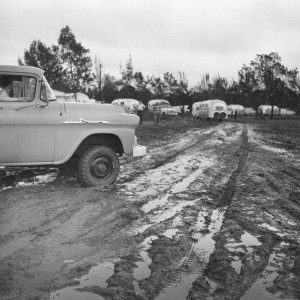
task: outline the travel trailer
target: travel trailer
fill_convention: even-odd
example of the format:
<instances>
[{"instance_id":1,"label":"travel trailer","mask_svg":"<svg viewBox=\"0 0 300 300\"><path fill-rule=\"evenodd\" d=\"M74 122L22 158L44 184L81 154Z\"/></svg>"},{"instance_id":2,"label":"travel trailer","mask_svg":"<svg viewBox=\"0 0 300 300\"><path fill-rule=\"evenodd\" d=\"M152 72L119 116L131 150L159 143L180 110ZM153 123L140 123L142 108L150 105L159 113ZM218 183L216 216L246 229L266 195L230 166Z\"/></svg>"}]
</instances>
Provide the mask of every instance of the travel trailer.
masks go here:
<instances>
[{"instance_id":1,"label":"travel trailer","mask_svg":"<svg viewBox=\"0 0 300 300\"><path fill-rule=\"evenodd\" d=\"M213 100L208 100L200 102L196 102L193 104L192 113L193 118L212 119L218 119L220 120L225 119L228 117L227 110L227 105L223 100L215 99Z\"/></svg>"},{"instance_id":2,"label":"travel trailer","mask_svg":"<svg viewBox=\"0 0 300 300\"><path fill-rule=\"evenodd\" d=\"M254 116L256 113L256 112L253 108L249 107L246 107L245 110L245 116L252 116L250 115Z\"/></svg>"},{"instance_id":3,"label":"travel trailer","mask_svg":"<svg viewBox=\"0 0 300 300\"><path fill-rule=\"evenodd\" d=\"M263 116L267 115L271 115L272 107L271 105L260 105L258 109L258 113ZM273 106L273 115L279 115L280 113L280 111L278 107L277 106Z\"/></svg>"},{"instance_id":4,"label":"travel trailer","mask_svg":"<svg viewBox=\"0 0 300 300\"><path fill-rule=\"evenodd\" d=\"M296 112L289 109L287 109L286 114L288 116L295 116L296 113L294 113Z\"/></svg>"},{"instance_id":5,"label":"travel trailer","mask_svg":"<svg viewBox=\"0 0 300 300\"><path fill-rule=\"evenodd\" d=\"M285 108L280 108L280 115L282 116L286 116L287 114L287 109Z\"/></svg>"},{"instance_id":6,"label":"travel trailer","mask_svg":"<svg viewBox=\"0 0 300 300\"><path fill-rule=\"evenodd\" d=\"M235 113L236 110L237 114L237 115L244 116L245 114L245 110L244 106L237 104L232 104L227 106L228 114L229 116L233 116Z\"/></svg>"},{"instance_id":7,"label":"travel trailer","mask_svg":"<svg viewBox=\"0 0 300 300\"><path fill-rule=\"evenodd\" d=\"M148 107L149 111L152 111L155 104L158 103L161 108L162 114L163 115L172 115L177 116L178 114L177 110L173 107L170 104L170 102L164 99L153 99L148 102Z\"/></svg>"}]
</instances>

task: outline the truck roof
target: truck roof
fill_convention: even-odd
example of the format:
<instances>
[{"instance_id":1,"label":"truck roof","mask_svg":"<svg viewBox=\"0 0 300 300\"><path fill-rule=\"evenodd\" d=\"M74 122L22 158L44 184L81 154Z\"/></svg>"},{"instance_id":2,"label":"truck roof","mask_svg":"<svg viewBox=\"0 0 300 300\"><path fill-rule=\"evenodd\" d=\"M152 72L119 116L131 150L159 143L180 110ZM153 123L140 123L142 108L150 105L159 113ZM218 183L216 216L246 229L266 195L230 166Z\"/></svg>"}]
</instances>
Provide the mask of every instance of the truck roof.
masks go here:
<instances>
[{"instance_id":1,"label":"truck roof","mask_svg":"<svg viewBox=\"0 0 300 300\"><path fill-rule=\"evenodd\" d=\"M3 72L20 73L29 73L36 74L40 77L42 77L44 73L44 70L41 69L36 67L29 66L25 66L7 65L0 65L0 73Z\"/></svg>"}]
</instances>

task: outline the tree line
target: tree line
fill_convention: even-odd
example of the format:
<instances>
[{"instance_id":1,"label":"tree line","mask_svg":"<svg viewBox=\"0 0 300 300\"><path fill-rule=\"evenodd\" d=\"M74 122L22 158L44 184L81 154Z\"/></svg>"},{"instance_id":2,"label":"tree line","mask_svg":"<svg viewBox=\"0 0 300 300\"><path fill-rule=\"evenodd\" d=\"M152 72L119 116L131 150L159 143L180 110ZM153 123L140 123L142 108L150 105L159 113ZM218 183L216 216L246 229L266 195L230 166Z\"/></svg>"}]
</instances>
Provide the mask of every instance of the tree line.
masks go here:
<instances>
[{"instance_id":1,"label":"tree line","mask_svg":"<svg viewBox=\"0 0 300 300\"><path fill-rule=\"evenodd\" d=\"M47 46L41 40L33 41L28 50L25 49L23 57L18 59L19 65L35 66L45 70L45 76L53 89L69 93L74 93L83 92L91 98L109 103L113 100L119 98L132 98L142 100L144 104L153 99L162 98L170 101L171 105L191 105L195 102L211 99L222 99L228 104L238 104L256 109L260 104L269 104L292 109L300 114L300 82L297 68L290 70L281 63L281 58L277 52L272 52L268 54L258 54L249 65L244 64L238 72L238 80L229 80L219 75L212 76L208 73L200 76L198 84L192 88L188 88L188 79L185 73L181 71L174 75L168 71L161 76L146 76L140 72L134 72L132 57L130 56L124 68L120 65L120 78L116 77L104 72L103 63L95 58L94 63L89 54L89 50L77 41L69 26L65 26L60 32L57 45Z\"/></svg>"}]
</instances>

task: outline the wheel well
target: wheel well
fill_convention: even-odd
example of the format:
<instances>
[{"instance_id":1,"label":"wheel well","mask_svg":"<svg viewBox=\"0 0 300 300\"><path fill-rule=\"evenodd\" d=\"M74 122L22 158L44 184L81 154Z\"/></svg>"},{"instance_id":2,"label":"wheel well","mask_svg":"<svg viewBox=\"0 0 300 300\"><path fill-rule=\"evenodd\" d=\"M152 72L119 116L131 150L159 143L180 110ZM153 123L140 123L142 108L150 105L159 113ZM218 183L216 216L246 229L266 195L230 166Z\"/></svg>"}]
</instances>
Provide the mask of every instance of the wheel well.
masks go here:
<instances>
[{"instance_id":1,"label":"wheel well","mask_svg":"<svg viewBox=\"0 0 300 300\"><path fill-rule=\"evenodd\" d=\"M119 153L121 156L123 152L124 152L122 143L121 142L118 136L111 134L93 134L84 139L81 143L77 149L74 154L77 156L81 156L81 155L85 150L91 146L98 145L106 146L112 149L115 153Z\"/></svg>"}]
</instances>

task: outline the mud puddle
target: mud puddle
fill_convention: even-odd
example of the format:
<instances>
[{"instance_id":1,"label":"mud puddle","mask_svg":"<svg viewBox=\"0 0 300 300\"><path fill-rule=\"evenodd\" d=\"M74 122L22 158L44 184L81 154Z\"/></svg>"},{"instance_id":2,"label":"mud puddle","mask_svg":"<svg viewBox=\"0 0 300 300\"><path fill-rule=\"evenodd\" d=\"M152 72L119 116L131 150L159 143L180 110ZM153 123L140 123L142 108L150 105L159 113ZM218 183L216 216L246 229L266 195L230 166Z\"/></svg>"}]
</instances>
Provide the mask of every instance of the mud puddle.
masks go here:
<instances>
[{"instance_id":1,"label":"mud puddle","mask_svg":"<svg viewBox=\"0 0 300 300\"><path fill-rule=\"evenodd\" d=\"M159 238L155 236L151 236L147 238L140 244L141 248L142 248L139 254L141 255L142 261L135 262L137 266L134 270L134 287L136 295L142 296L146 296L144 292L144 291L141 290L139 286L139 282L144 279L149 277L151 275L151 271L148 266L150 266L152 261L148 254L147 250L151 247L151 244L153 240L157 239Z\"/></svg>"},{"instance_id":2,"label":"mud puddle","mask_svg":"<svg viewBox=\"0 0 300 300\"><path fill-rule=\"evenodd\" d=\"M215 249L215 242L213 238L214 234L218 232L221 228L226 209L216 209L211 212L205 209L199 212L196 225L192 230L194 233L192 237L194 241L191 245L188 256L184 257L181 261L179 269L179 274L176 275L179 278L175 284L171 284L160 293L155 299L158 300L170 300L168 299L177 300L186 299L191 288L196 279L203 274L203 272L208 262L210 255ZM210 220L210 224L206 226L206 220L209 216ZM208 233L203 233L204 231Z\"/></svg>"},{"instance_id":3,"label":"mud puddle","mask_svg":"<svg viewBox=\"0 0 300 300\"><path fill-rule=\"evenodd\" d=\"M64 266L68 264L72 264L75 260L88 254L90 247L83 243L78 243L80 244L76 244L69 247L67 253L64 253L54 260L46 263L43 263L40 265L31 269L30 272L35 274L44 275L58 271Z\"/></svg>"},{"instance_id":4,"label":"mud puddle","mask_svg":"<svg viewBox=\"0 0 300 300\"><path fill-rule=\"evenodd\" d=\"M274 293L269 292L268 289L274 285L274 282L279 275L281 270L283 266L283 263L286 257L284 253L277 253L280 251L280 247L288 244L282 242L278 247L274 249L269 258L267 267L265 269L262 273L259 279L257 279L247 291L240 299L243 300L250 300L254 299L269 300L281 299L285 296L282 292L278 291Z\"/></svg>"},{"instance_id":5,"label":"mud puddle","mask_svg":"<svg viewBox=\"0 0 300 300\"><path fill-rule=\"evenodd\" d=\"M66 287L60 290L54 292L50 294L50 300L81 300L83 299L88 300L101 300L105 298L90 292L82 291L78 290L81 289L96 286L102 288L106 288L107 286L106 280L113 275L114 271L114 263L106 262L92 268L88 274L83 276L80 278L75 278L74 283L78 284L73 287Z\"/></svg>"},{"instance_id":6,"label":"mud puddle","mask_svg":"<svg viewBox=\"0 0 300 300\"><path fill-rule=\"evenodd\" d=\"M19 250L24 248L28 246L29 245L31 240L35 238L35 236L33 235L26 235L21 237L15 238L15 239L0 247L0 260L1 260L13 254Z\"/></svg>"}]
</instances>

